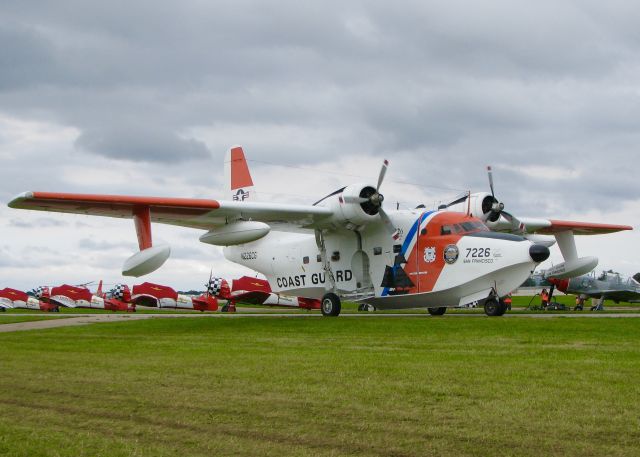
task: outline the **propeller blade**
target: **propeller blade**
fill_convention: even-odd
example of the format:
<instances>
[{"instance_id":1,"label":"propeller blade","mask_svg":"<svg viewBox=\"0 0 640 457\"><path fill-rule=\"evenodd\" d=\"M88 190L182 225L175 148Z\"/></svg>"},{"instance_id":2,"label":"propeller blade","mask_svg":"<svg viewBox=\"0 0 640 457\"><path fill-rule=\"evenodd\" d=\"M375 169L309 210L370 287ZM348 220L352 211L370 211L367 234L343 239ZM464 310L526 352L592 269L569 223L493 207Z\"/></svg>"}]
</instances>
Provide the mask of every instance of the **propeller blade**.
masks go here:
<instances>
[{"instance_id":1,"label":"propeller blade","mask_svg":"<svg viewBox=\"0 0 640 457\"><path fill-rule=\"evenodd\" d=\"M211 267L209 280L208 283L205 285L206 289L206 293L208 297L209 295L209 291L211 283L212 275L212 269Z\"/></svg>"},{"instance_id":2,"label":"propeller blade","mask_svg":"<svg viewBox=\"0 0 640 457\"><path fill-rule=\"evenodd\" d=\"M487 166L487 169L490 187L491 193L494 198L495 198L494 186L493 179L492 167L491 166Z\"/></svg>"},{"instance_id":3,"label":"propeller blade","mask_svg":"<svg viewBox=\"0 0 640 457\"><path fill-rule=\"evenodd\" d=\"M343 196L343 201L346 203L351 203L360 204L369 201L369 199L367 198L358 197L350 196Z\"/></svg>"},{"instance_id":4,"label":"propeller blade","mask_svg":"<svg viewBox=\"0 0 640 457\"><path fill-rule=\"evenodd\" d=\"M511 222L512 226L512 230L524 233L526 232L526 226L516 217L509 213L505 211L500 212L505 218L507 221Z\"/></svg>"},{"instance_id":5,"label":"propeller blade","mask_svg":"<svg viewBox=\"0 0 640 457\"><path fill-rule=\"evenodd\" d=\"M464 193L464 195L454 200L446 205L445 208L447 208L464 202L469 198L469 194L468 193Z\"/></svg>"},{"instance_id":6,"label":"propeller blade","mask_svg":"<svg viewBox=\"0 0 640 457\"><path fill-rule=\"evenodd\" d=\"M376 192L378 192L385 177L388 165L388 160L385 159L383 162L383 165L380 171L376 189Z\"/></svg>"},{"instance_id":7,"label":"propeller blade","mask_svg":"<svg viewBox=\"0 0 640 457\"><path fill-rule=\"evenodd\" d=\"M398 239L400 235L400 231L394 226L391 220L385 211L381 208L380 207L379 213L385 227L391 236L393 240L397 240Z\"/></svg>"}]
</instances>

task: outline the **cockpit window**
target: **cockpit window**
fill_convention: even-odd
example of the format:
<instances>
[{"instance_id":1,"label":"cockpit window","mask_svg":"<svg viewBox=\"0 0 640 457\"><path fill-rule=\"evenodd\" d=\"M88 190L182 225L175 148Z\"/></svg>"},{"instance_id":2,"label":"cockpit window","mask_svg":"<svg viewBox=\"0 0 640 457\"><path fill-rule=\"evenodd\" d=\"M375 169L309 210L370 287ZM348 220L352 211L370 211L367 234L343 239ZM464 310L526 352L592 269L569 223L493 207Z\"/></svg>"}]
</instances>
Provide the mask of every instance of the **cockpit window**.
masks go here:
<instances>
[{"instance_id":1,"label":"cockpit window","mask_svg":"<svg viewBox=\"0 0 640 457\"><path fill-rule=\"evenodd\" d=\"M488 231L489 229L483 223L476 221L469 221L456 224L446 224L442 225L441 230L441 235L462 234L460 235L482 231Z\"/></svg>"}]
</instances>

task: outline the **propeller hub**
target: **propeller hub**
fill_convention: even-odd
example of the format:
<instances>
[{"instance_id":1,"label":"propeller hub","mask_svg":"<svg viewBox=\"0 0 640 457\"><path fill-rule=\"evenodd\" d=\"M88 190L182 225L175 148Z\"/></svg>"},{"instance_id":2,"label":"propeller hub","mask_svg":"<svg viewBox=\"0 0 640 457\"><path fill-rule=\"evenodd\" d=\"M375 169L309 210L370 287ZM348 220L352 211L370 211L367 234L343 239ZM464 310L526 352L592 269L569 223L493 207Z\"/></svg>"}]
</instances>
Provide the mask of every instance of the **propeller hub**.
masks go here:
<instances>
[{"instance_id":1,"label":"propeller hub","mask_svg":"<svg viewBox=\"0 0 640 457\"><path fill-rule=\"evenodd\" d=\"M381 194L377 192L370 197L370 202L375 205L380 206L381 206L383 201L384 201L384 196Z\"/></svg>"}]
</instances>

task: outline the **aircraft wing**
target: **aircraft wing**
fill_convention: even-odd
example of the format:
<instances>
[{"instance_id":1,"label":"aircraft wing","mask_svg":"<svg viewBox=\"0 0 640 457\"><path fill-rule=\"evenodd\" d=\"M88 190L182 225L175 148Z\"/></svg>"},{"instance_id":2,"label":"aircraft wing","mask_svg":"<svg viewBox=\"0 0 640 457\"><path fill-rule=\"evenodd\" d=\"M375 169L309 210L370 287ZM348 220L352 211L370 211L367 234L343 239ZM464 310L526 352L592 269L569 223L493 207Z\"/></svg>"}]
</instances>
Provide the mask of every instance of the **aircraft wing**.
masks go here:
<instances>
[{"instance_id":1,"label":"aircraft wing","mask_svg":"<svg viewBox=\"0 0 640 457\"><path fill-rule=\"evenodd\" d=\"M571 231L577 235L585 235L606 234L633 229L633 227L626 225L608 224L584 222L543 219L538 218L520 218L519 220L524 226L527 233L533 233L543 235L554 235L561 232Z\"/></svg>"},{"instance_id":2,"label":"aircraft wing","mask_svg":"<svg viewBox=\"0 0 640 457\"><path fill-rule=\"evenodd\" d=\"M607 289L603 290L598 290L588 291L582 292L576 291L576 293L581 293L594 298L599 298L603 296L607 299L612 300L618 302L629 302L640 299L640 293L634 291L621 289Z\"/></svg>"},{"instance_id":3,"label":"aircraft wing","mask_svg":"<svg viewBox=\"0 0 640 457\"><path fill-rule=\"evenodd\" d=\"M303 227L314 227L333 213L329 208L307 205L294 205L259 202L242 202L202 199L127 196L113 195L79 194L40 192L24 192L8 203L11 208L123 218L133 218L134 209L149 208L151 221L161 223L207 230L223 225L228 221L241 219L272 223L280 223Z\"/></svg>"},{"instance_id":4,"label":"aircraft wing","mask_svg":"<svg viewBox=\"0 0 640 457\"><path fill-rule=\"evenodd\" d=\"M633 230L632 226L625 225L582 222L555 220L549 220L549 226L536 230L536 233L541 234L553 234L566 231L571 231L577 235L585 235L606 234L629 230Z\"/></svg>"}]
</instances>

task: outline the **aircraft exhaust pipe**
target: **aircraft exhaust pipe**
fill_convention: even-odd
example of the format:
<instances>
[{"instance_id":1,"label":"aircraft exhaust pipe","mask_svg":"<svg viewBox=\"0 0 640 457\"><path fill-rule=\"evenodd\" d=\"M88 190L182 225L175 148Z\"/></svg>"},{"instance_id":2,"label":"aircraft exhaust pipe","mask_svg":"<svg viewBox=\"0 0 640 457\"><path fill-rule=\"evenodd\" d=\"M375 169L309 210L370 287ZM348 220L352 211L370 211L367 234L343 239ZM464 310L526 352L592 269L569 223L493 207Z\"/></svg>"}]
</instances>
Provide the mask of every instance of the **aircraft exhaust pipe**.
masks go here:
<instances>
[{"instance_id":1,"label":"aircraft exhaust pipe","mask_svg":"<svg viewBox=\"0 0 640 457\"><path fill-rule=\"evenodd\" d=\"M529 254L532 260L537 263L541 263L549 258L550 254L549 248L543 245L537 244L533 244L529 250Z\"/></svg>"}]
</instances>

